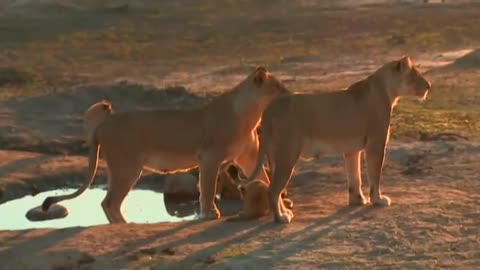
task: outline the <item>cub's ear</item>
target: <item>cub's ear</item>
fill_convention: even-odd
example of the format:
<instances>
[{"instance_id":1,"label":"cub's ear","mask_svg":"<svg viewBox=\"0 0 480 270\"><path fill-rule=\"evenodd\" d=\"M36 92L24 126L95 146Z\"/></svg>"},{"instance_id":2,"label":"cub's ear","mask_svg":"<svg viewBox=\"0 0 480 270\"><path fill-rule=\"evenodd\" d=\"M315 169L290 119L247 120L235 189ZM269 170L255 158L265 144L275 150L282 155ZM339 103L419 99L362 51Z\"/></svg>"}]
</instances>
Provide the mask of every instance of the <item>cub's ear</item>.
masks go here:
<instances>
[{"instance_id":1,"label":"cub's ear","mask_svg":"<svg viewBox=\"0 0 480 270\"><path fill-rule=\"evenodd\" d=\"M255 71L254 78L253 80L255 85L259 88L263 85L264 82L267 75L267 71L266 68L262 67L257 67Z\"/></svg>"},{"instance_id":2,"label":"cub's ear","mask_svg":"<svg viewBox=\"0 0 480 270\"><path fill-rule=\"evenodd\" d=\"M237 167L233 164L230 164L228 168L227 167L227 172L231 178L237 179L239 176L239 171Z\"/></svg>"},{"instance_id":3,"label":"cub's ear","mask_svg":"<svg viewBox=\"0 0 480 270\"><path fill-rule=\"evenodd\" d=\"M406 55L404 55L398 62L396 67L397 71L402 72L404 72L411 69L412 65L412 62L410 56Z\"/></svg>"},{"instance_id":4,"label":"cub's ear","mask_svg":"<svg viewBox=\"0 0 480 270\"><path fill-rule=\"evenodd\" d=\"M103 106L104 109L110 111L112 110L112 106L110 102L106 100L102 100L101 102Z\"/></svg>"}]
</instances>

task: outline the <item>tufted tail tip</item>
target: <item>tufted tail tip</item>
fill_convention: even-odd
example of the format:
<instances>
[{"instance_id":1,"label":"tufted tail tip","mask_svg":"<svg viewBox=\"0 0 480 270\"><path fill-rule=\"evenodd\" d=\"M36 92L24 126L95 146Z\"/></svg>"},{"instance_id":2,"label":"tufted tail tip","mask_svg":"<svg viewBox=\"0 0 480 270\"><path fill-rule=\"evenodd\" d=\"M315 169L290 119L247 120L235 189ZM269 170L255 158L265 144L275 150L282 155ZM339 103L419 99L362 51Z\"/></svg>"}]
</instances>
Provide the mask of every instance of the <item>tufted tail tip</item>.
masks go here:
<instances>
[{"instance_id":1,"label":"tufted tail tip","mask_svg":"<svg viewBox=\"0 0 480 270\"><path fill-rule=\"evenodd\" d=\"M47 211L48 211L50 207L54 202L53 197L47 197L44 201L42 205L42 210L46 212Z\"/></svg>"}]
</instances>

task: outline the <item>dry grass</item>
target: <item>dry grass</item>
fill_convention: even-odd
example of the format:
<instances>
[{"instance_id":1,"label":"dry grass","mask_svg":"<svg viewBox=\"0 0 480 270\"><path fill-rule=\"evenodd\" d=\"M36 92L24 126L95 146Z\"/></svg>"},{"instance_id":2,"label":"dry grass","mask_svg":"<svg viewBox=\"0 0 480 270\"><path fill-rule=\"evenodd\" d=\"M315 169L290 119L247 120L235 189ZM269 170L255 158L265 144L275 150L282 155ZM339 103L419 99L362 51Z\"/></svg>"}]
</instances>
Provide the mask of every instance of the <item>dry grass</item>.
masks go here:
<instances>
[{"instance_id":1,"label":"dry grass","mask_svg":"<svg viewBox=\"0 0 480 270\"><path fill-rule=\"evenodd\" d=\"M480 36L480 4L419 6L415 5L369 5L359 8L338 6L330 9L324 5L304 5L300 2L286 2L280 5L275 1L210 1L186 2L180 5L154 4L149 8L133 8L126 12L114 12L103 9L88 2L89 11L66 9L59 13L50 12L46 16L0 17L2 40L0 47L1 66L14 69L31 76L24 83L0 85L0 97L22 96L62 90L73 85L118 79L131 79L155 84L171 72L196 70L226 65L235 66L253 63L277 66L285 59L296 57L322 56L327 61L333 61L337 58L389 58L406 52L416 55L428 52L469 47L479 44ZM412 102L403 102L396 111L394 125L396 137L416 135L420 132L432 133L445 131L466 133L473 137L478 137L478 114L474 109L478 101L478 84L460 90L455 89L455 97L450 92L457 85L440 83L425 105L420 107ZM467 96L471 106L463 106ZM448 16L448 24L443 23Z\"/></svg>"},{"instance_id":2,"label":"dry grass","mask_svg":"<svg viewBox=\"0 0 480 270\"><path fill-rule=\"evenodd\" d=\"M397 140L390 142L384 167L382 190L394 200L389 208L358 207L348 209L344 169L339 157L326 157L310 163L300 162L289 189L295 204L295 221L287 226L276 226L269 217L258 221L225 224L222 220L206 222L143 224L50 230L0 231L0 269L50 269L54 266L66 267L88 253L96 259L81 268L104 269L304 269L475 269L479 264L479 185L476 167L480 159L480 146L474 142L418 141L419 134L458 133L475 140L480 139L480 77L478 72L457 70L452 73L427 74L433 85L428 101L422 104L410 99L402 100L393 113L393 137L410 139L408 143ZM24 15L20 16L0 15L0 70L16 71L17 80L0 76L0 97L7 98L63 91L73 85L126 78L151 83L180 82L188 87L203 84L212 91L231 85L253 65L266 63L277 73L288 78L298 76L298 80L288 85L304 91L345 87L358 77L341 72L369 70L387 59L407 52L415 57L424 56L435 62L436 52L477 47L480 43L480 4L438 5L369 5L360 7L326 6L327 1L285 1L263 0L156 1L147 8L134 8L127 11L111 11L94 6L100 1L87 0L86 11L68 8L36 10L36 16ZM74 119L86 102L107 95L105 91L93 87L94 94L82 93L32 98L29 102L2 100L2 131L28 139L45 131L52 137L76 134L75 125L52 127L65 120L50 108L56 103L65 103L55 109ZM9 168L2 184L25 182L64 171L72 173L84 168L85 160L78 157L59 157L60 161L31 167L33 172L24 167L23 155L17 163L13 152L4 153L5 165L12 161L18 166ZM151 92L139 86L117 86L111 97L119 106L158 105ZM49 181L61 186L70 176L60 175ZM145 254L139 250L153 248L156 252ZM176 250L170 254L162 254L163 249Z\"/></svg>"},{"instance_id":3,"label":"dry grass","mask_svg":"<svg viewBox=\"0 0 480 270\"><path fill-rule=\"evenodd\" d=\"M369 6L362 8L325 8L321 6L305 6L291 2L279 5L274 1L263 1L259 4L251 1L215 1L211 0L177 5L158 4L150 9L133 9L125 13L113 13L97 9L88 12L72 10L45 18L0 18L2 38L7 42L0 42L2 65L15 67L35 74L33 82L24 89L3 87L2 92L25 90L31 93L94 80L128 76L143 79L148 75L160 77L172 71L204 66L212 66L222 64L236 64L246 61L273 64L285 57L307 55L327 55L331 57L360 54L369 55L381 53L396 54L412 51L418 52L468 46L478 41L480 19L477 15L480 10L480 5L419 8L415 6L401 5L393 8L388 6ZM450 23L439 29L447 15ZM386 49L387 45L392 45L394 49Z\"/></svg>"}]
</instances>

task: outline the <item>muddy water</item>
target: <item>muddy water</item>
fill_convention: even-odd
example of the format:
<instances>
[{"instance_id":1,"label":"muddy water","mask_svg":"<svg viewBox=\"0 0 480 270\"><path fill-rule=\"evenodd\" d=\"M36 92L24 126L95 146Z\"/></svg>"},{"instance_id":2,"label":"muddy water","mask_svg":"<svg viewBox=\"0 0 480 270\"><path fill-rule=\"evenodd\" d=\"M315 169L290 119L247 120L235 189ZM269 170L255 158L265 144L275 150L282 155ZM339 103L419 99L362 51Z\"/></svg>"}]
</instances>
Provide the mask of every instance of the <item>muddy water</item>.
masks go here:
<instances>
[{"instance_id":1,"label":"muddy water","mask_svg":"<svg viewBox=\"0 0 480 270\"><path fill-rule=\"evenodd\" d=\"M0 205L0 230L14 230L34 228L60 228L78 226L89 226L109 223L108 222L100 205L105 195L106 191L100 188L93 188L86 191L81 195L75 199L59 202L68 209L69 213L67 217L60 219L32 222L28 220L25 216L28 210L40 205L46 197L72 193L76 189L57 190L39 193L35 196L27 196L20 199L10 201ZM162 193L146 190L131 190L122 204L122 211L126 220L131 223L146 223L169 222L175 222L194 219L198 211L198 201L185 201L173 200L164 197Z\"/></svg>"}]
</instances>

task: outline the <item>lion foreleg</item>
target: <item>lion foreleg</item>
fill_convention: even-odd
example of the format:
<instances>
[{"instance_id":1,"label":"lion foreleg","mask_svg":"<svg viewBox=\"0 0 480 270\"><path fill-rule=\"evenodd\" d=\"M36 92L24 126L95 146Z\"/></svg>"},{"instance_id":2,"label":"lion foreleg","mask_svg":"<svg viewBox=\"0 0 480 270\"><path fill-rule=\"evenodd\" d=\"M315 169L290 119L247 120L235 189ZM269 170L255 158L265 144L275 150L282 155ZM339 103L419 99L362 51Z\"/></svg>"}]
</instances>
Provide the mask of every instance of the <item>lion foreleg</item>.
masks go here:
<instances>
[{"instance_id":1,"label":"lion foreleg","mask_svg":"<svg viewBox=\"0 0 480 270\"><path fill-rule=\"evenodd\" d=\"M349 205L365 205L367 202L362 192L362 185L361 172L360 165L361 165L360 161L361 153L360 151L349 153L344 153L344 157L345 169L347 174L348 186L348 195Z\"/></svg>"},{"instance_id":2,"label":"lion foreleg","mask_svg":"<svg viewBox=\"0 0 480 270\"><path fill-rule=\"evenodd\" d=\"M390 198L381 194L380 183L385 152L385 142L376 144L372 142L371 144L367 145L366 152L367 169L368 177L370 185L370 200L373 205L382 206L390 206L391 202Z\"/></svg>"},{"instance_id":3,"label":"lion foreleg","mask_svg":"<svg viewBox=\"0 0 480 270\"><path fill-rule=\"evenodd\" d=\"M280 198L282 192L288 184L292 174L294 166L294 163L289 166L277 166L277 167L273 175L272 183L271 183L268 194L270 207L274 217L274 222L286 223L290 223L293 218L293 214L291 210L287 209L284 204L283 199Z\"/></svg>"}]
</instances>

